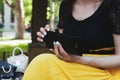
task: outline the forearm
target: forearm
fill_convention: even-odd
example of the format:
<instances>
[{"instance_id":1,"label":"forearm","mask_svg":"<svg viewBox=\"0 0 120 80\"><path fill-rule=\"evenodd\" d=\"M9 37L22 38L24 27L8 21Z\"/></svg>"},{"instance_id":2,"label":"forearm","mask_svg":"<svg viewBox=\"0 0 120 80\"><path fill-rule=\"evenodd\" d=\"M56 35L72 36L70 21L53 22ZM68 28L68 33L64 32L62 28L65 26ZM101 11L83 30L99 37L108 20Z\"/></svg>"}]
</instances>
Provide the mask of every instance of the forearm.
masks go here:
<instances>
[{"instance_id":1,"label":"forearm","mask_svg":"<svg viewBox=\"0 0 120 80\"><path fill-rule=\"evenodd\" d=\"M74 62L76 62L82 64L93 66L101 68L120 68L120 56L114 55L110 55L112 56L103 56L99 57L95 56L88 56L78 57L77 60L76 58Z\"/></svg>"}]
</instances>

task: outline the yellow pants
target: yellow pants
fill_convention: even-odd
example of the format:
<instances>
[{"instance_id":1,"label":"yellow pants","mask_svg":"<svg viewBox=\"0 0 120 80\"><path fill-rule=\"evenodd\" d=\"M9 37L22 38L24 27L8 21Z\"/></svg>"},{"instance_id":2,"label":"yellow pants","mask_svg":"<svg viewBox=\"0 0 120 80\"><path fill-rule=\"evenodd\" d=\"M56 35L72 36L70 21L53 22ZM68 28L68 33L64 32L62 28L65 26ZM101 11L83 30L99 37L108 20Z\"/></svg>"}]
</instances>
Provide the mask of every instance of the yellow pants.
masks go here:
<instances>
[{"instance_id":1,"label":"yellow pants","mask_svg":"<svg viewBox=\"0 0 120 80\"><path fill-rule=\"evenodd\" d=\"M22 80L120 80L120 69L115 69L107 70L101 69L94 67L80 64L67 62L63 61L58 58L53 54L42 54L38 56L32 60L32 61L27 68L24 75Z\"/></svg>"}]
</instances>

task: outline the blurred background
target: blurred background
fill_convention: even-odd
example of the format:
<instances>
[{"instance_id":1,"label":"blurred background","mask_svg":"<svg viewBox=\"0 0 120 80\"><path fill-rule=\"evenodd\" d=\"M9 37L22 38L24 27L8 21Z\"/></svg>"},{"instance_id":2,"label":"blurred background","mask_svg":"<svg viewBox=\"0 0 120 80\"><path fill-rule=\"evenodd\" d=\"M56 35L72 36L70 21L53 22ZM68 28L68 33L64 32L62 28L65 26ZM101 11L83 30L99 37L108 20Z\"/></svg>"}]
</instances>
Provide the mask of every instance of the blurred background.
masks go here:
<instances>
[{"instance_id":1,"label":"blurred background","mask_svg":"<svg viewBox=\"0 0 120 80\"><path fill-rule=\"evenodd\" d=\"M29 58L29 62L36 56L42 53L46 52L50 52L50 50L45 47L45 42L39 42L37 41L37 37L36 32L39 31L40 27L44 27L47 24L49 24L51 28L51 29L55 29L58 23L59 17L59 8L61 1L62 0L0 0L0 61L3 60L7 62L7 58L12 55L13 48L20 47L23 51ZM15 73L17 77L16 78L15 80L21 80L24 73ZM16 55L20 54L19 50L18 52L17 50ZM1 62L0 64L2 64ZM0 69L1 71L1 67ZM9 80L11 80L10 78Z\"/></svg>"},{"instance_id":2,"label":"blurred background","mask_svg":"<svg viewBox=\"0 0 120 80\"><path fill-rule=\"evenodd\" d=\"M36 37L36 32L38 31L40 27L44 27L47 23L48 24L50 25L52 29L55 29L59 19L58 15L59 13L59 7L61 0L0 0L0 59L2 59L2 53L5 52L6 52L8 56L11 55L12 50L17 46L21 47L26 53L30 54L31 59L35 56L39 54L40 52L35 55L32 54L36 51L37 47L38 49L38 50L42 51L43 52L46 51L46 50L43 49L44 45L44 43L41 43L36 40L37 36Z\"/></svg>"}]
</instances>

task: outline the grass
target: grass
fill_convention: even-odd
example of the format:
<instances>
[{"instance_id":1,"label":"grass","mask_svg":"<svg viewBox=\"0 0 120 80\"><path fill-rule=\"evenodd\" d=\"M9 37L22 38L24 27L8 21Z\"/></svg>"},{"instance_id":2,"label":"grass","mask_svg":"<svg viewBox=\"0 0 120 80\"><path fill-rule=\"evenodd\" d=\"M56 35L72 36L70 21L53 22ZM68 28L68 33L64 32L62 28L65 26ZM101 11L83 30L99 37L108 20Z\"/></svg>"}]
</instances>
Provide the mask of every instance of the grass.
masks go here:
<instances>
[{"instance_id":1,"label":"grass","mask_svg":"<svg viewBox=\"0 0 120 80\"><path fill-rule=\"evenodd\" d=\"M3 31L0 27L0 32L2 32Z\"/></svg>"},{"instance_id":2,"label":"grass","mask_svg":"<svg viewBox=\"0 0 120 80\"><path fill-rule=\"evenodd\" d=\"M6 57L12 54L13 49L16 47L20 47L23 51L27 53L28 49L28 44L19 44L17 45L13 45L15 46L9 45L0 45L0 59L2 59L2 53L5 52L6 52ZM16 54L18 51L17 49Z\"/></svg>"}]
</instances>

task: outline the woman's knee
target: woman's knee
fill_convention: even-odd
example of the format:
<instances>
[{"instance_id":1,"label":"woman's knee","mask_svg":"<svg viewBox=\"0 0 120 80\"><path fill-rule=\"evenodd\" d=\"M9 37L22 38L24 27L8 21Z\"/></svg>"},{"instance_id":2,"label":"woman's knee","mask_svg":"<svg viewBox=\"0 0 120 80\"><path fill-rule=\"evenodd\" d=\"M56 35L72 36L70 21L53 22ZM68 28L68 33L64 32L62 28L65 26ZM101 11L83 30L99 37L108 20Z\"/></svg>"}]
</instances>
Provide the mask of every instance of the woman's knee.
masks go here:
<instances>
[{"instance_id":1,"label":"woman's knee","mask_svg":"<svg viewBox=\"0 0 120 80\"><path fill-rule=\"evenodd\" d=\"M55 54L47 53L43 53L35 57L32 61L43 61L52 59L56 57Z\"/></svg>"}]
</instances>

